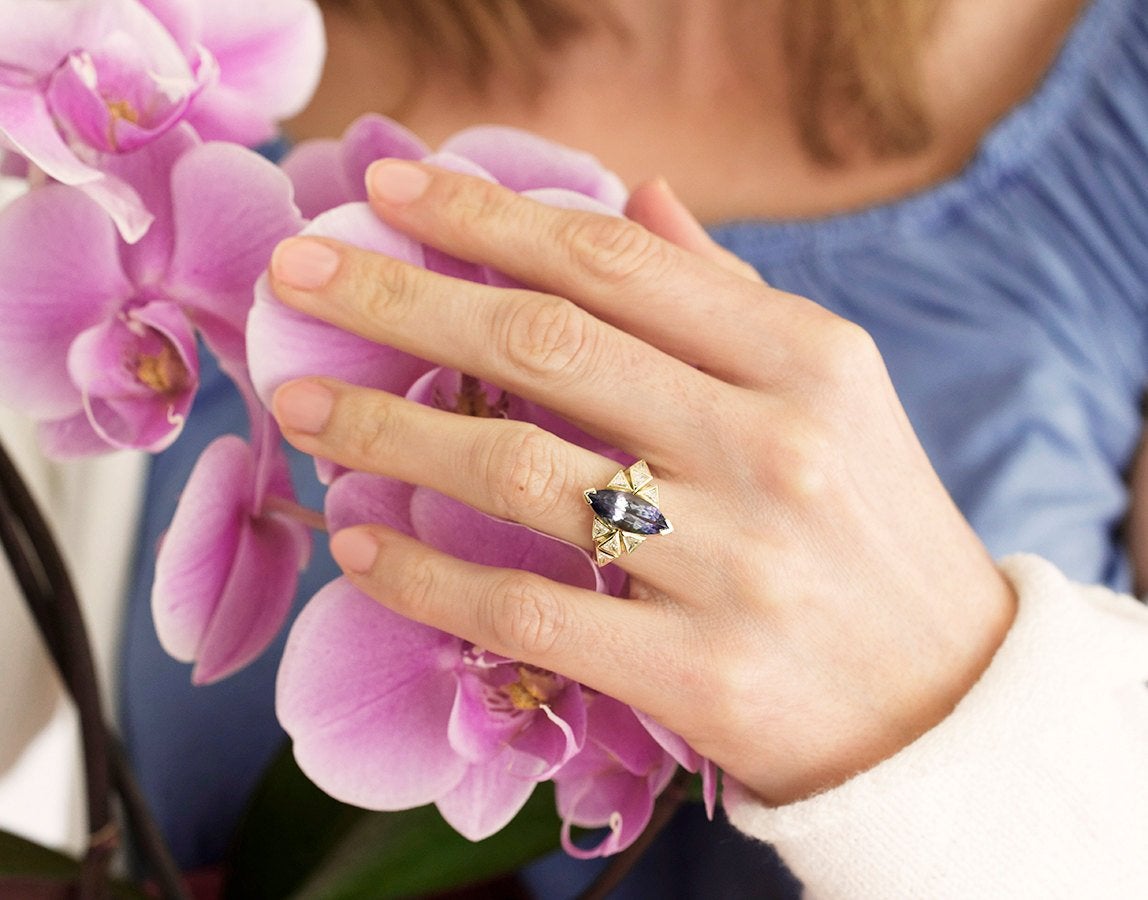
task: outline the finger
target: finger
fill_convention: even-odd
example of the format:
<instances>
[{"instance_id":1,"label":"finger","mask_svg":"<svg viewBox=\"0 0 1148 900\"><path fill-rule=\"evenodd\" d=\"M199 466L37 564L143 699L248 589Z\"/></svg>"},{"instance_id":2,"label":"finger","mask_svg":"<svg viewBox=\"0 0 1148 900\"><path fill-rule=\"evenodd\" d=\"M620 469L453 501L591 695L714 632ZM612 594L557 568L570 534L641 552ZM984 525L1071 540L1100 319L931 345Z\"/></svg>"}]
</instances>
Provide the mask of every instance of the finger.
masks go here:
<instances>
[{"instance_id":1,"label":"finger","mask_svg":"<svg viewBox=\"0 0 1148 900\"><path fill-rule=\"evenodd\" d=\"M714 241L705 229L679 199L665 180L658 178L638 186L630 195L625 210L626 215L655 234L718 265L727 270L758 283L765 283L760 274L754 267Z\"/></svg>"},{"instance_id":2,"label":"finger","mask_svg":"<svg viewBox=\"0 0 1148 900\"><path fill-rule=\"evenodd\" d=\"M544 406L612 444L638 456L687 448L704 439L702 416L681 416L682 396L704 409L712 408L723 386L686 364L597 319L565 299L532 291L503 289L455 279L381 255L328 240L294 238L281 244L273 254L270 271L274 291L286 304L362 336L480 378ZM317 248L335 256L335 265L324 283L303 282L296 270L298 260L309 261ZM674 431L666 426L681 419Z\"/></svg>"},{"instance_id":3,"label":"finger","mask_svg":"<svg viewBox=\"0 0 1148 900\"><path fill-rule=\"evenodd\" d=\"M665 609L561 584L522 570L491 568L464 561L429 548L416 540L380 526L361 526L337 532L331 540L332 554L356 586L397 613L455 635L498 654L560 673L641 708L659 708L657 692L670 686L632 677L635 671L660 671L666 668L651 657L668 645Z\"/></svg>"},{"instance_id":4,"label":"finger","mask_svg":"<svg viewBox=\"0 0 1148 900\"><path fill-rule=\"evenodd\" d=\"M765 287L672 244L628 219L548 206L484 180L416 164L387 160L373 164L367 175L374 209L386 222L417 239L457 257L486 264L522 282L568 298L595 315L688 362L735 383L757 385L769 374L784 370L790 360L790 346L801 341L806 318L819 310L811 301ZM760 335L771 335L775 340L762 343Z\"/></svg>"},{"instance_id":5,"label":"finger","mask_svg":"<svg viewBox=\"0 0 1148 900\"><path fill-rule=\"evenodd\" d=\"M367 390L328 379L308 379L284 384L273 397L272 408L288 441L303 451L358 471L374 473L430 488L495 517L515 522L593 552L591 533L593 515L583 495L586 490L604 487L619 470L618 463L525 422L467 416L436 409L379 391ZM626 570L661 588L680 583L696 561L679 546L665 546L660 535L637 553L618 560ZM663 505L681 509L682 492L654 460Z\"/></svg>"}]
</instances>

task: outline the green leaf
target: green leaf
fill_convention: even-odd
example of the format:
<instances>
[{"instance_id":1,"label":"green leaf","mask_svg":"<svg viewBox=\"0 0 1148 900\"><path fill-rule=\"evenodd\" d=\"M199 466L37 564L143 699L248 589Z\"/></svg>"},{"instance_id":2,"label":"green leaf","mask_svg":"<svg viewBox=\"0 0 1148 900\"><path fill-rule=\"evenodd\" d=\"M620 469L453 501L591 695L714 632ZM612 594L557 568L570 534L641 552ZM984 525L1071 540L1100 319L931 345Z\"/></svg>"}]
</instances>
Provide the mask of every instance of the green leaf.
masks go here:
<instances>
[{"instance_id":1,"label":"green leaf","mask_svg":"<svg viewBox=\"0 0 1148 900\"><path fill-rule=\"evenodd\" d=\"M224 897L228 900L275 900L291 896L330 853L341 839L366 812L333 799L318 788L298 769L288 742L270 765L250 801L228 860Z\"/></svg>"},{"instance_id":2,"label":"green leaf","mask_svg":"<svg viewBox=\"0 0 1148 900\"><path fill-rule=\"evenodd\" d=\"M560 822L555 811L553 788L549 782L539 785L527 803L507 828L480 842L471 842L457 833L432 806L395 813L370 813L354 826L323 865L296 896L298 900L368 900L426 895L486 880L517 869L559 846Z\"/></svg>"},{"instance_id":3,"label":"green leaf","mask_svg":"<svg viewBox=\"0 0 1148 900\"><path fill-rule=\"evenodd\" d=\"M0 831L0 895L15 896L4 892L18 882L24 885L24 896L53 896L52 886L64 887L78 881L81 870L80 862L67 855L40 845L5 831ZM134 886L122 881L109 879L109 896L115 900L146 900L148 895Z\"/></svg>"},{"instance_id":4,"label":"green leaf","mask_svg":"<svg viewBox=\"0 0 1148 900\"><path fill-rule=\"evenodd\" d=\"M552 784L541 784L515 820L498 834L474 844L456 833L432 806L395 813L369 812L341 803L325 795L300 772L288 748L272 763L246 814L230 863L225 896L234 900L358 900L369 900L432 893L486 880L514 870L559 846L560 823L555 810Z\"/></svg>"}]
</instances>

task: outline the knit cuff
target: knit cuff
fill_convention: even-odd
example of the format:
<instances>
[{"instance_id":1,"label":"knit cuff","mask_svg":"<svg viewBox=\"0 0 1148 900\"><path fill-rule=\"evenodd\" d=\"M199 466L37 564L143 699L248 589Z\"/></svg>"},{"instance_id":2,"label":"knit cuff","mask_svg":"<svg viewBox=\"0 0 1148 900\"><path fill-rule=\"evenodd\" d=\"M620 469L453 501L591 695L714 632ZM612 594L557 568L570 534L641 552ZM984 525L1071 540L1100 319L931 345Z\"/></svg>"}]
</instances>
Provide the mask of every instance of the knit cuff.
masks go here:
<instances>
[{"instance_id":1,"label":"knit cuff","mask_svg":"<svg viewBox=\"0 0 1148 900\"><path fill-rule=\"evenodd\" d=\"M1017 618L986 672L945 720L894 756L832 790L783 807L767 808L736 785L726 785L725 806L732 824L750 836L772 843L806 886L808 896L927 897L1012 896L1148 896L1148 642L1148 610L1131 598L1069 583L1052 565L1034 556L1016 556L1001 565L1019 595Z\"/></svg>"}]
</instances>

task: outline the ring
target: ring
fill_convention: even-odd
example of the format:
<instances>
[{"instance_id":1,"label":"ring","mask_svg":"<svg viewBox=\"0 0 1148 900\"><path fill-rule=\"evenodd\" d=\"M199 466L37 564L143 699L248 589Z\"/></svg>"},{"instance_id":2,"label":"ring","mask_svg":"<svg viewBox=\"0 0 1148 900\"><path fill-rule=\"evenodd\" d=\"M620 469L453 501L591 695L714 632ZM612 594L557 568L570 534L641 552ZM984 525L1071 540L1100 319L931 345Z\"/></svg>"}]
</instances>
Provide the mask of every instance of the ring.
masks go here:
<instances>
[{"instance_id":1,"label":"ring","mask_svg":"<svg viewBox=\"0 0 1148 900\"><path fill-rule=\"evenodd\" d=\"M594 513L592 536L596 551L596 562L601 567L632 551L651 535L672 533L673 527L658 508L658 489L644 460L638 460L627 469L620 470L603 489L584 490L584 496Z\"/></svg>"}]
</instances>

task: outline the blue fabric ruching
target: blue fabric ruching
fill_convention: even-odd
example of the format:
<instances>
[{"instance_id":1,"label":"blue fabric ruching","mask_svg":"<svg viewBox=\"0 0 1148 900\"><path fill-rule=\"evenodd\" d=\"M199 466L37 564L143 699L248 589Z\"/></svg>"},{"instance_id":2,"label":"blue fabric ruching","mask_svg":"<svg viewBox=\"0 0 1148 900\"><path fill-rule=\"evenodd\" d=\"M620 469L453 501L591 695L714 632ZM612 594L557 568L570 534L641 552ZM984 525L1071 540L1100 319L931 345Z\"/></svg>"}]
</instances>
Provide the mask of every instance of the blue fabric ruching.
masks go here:
<instances>
[{"instance_id":1,"label":"blue fabric ruching","mask_svg":"<svg viewBox=\"0 0 1148 900\"><path fill-rule=\"evenodd\" d=\"M1038 92L994 127L965 171L947 183L897 203L819 221L792 223L735 222L715 229L717 239L757 267L771 284L808 297L863 326L875 338L914 426L943 481L995 556L1023 550L1044 555L1077 579L1130 589L1129 563L1117 537L1127 501L1125 473L1141 432L1141 402L1148 365L1145 342L1148 325L1148 5L1136 0L1098 0L1080 20Z\"/></svg>"},{"instance_id":2,"label":"blue fabric ruching","mask_svg":"<svg viewBox=\"0 0 1148 900\"><path fill-rule=\"evenodd\" d=\"M808 297L865 327L876 339L910 418L947 488L995 555L1027 550L1047 557L1077 579L1129 589L1132 574L1119 534L1128 498L1124 477L1140 436L1142 400L1148 365L1148 5L1142 0L1096 0L1081 17L1039 89L993 128L968 166L954 179L903 200L852 214L802 222L733 222L713 229L717 240L757 266L771 284ZM197 427L153 464L123 651L123 716L129 750L181 863L189 867L218 861L260 767L283 739L273 720L273 682L280 645L249 670L213 688L191 689L186 668L167 659L156 642L147 605L154 547L192 462L213 433L242 425L243 413L225 383L202 390L192 421ZM614 897L793 897L799 890L770 852L690 809L663 836ZM555 856L530 869L528 879L541 897L571 896L598 867ZM300 603L331 573L328 561L300 589ZM200 430L208 418L218 419L211 434Z\"/></svg>"}]
</instances>

